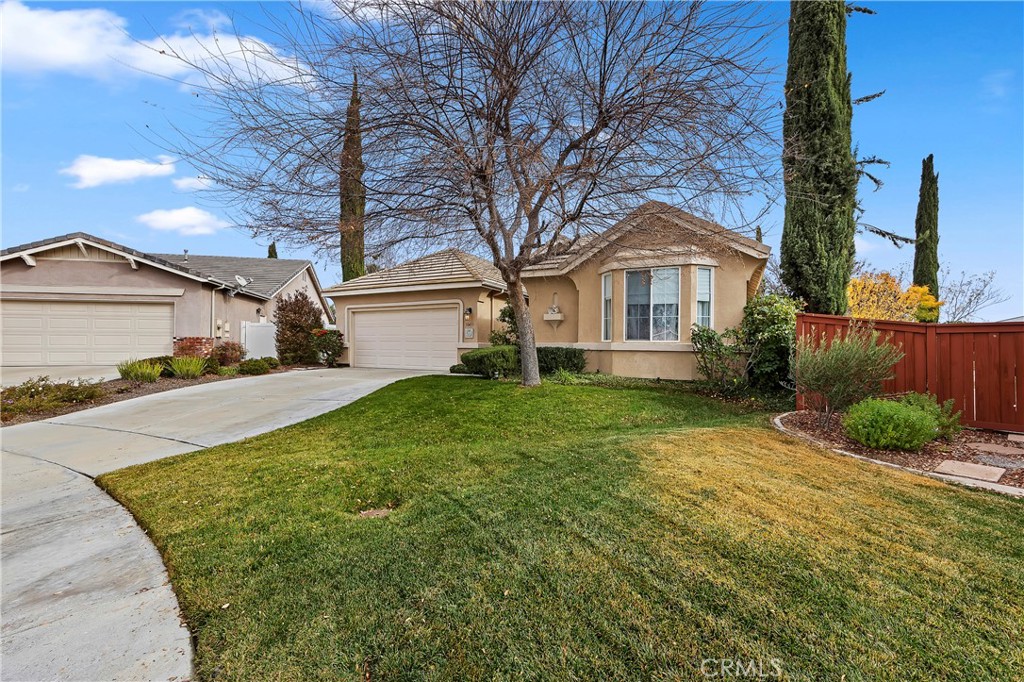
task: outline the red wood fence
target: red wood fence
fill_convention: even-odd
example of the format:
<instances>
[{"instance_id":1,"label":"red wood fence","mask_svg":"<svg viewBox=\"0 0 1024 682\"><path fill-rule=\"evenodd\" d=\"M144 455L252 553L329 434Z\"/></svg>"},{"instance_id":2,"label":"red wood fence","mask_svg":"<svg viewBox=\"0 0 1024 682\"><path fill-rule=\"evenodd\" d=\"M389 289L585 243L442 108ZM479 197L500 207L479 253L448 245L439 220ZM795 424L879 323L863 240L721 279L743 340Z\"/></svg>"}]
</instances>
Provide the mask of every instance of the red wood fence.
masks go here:
<instances>
[{"instance_id":1,"label":"red wood fence","mask_svg":"<svg viewBox=\"0 0 1024 682\"><path fill-rule=\"evenodd\" d=\"M953 397L957 409L963 411L963 422L971 426L1024 433L1024 322L934 324L886 321L872 321L873 326L893 344L902 346L904 357L895 367L895 378L885 384L885 391L893 393L914 391L934 393L941 402ZM799 314L797 320L797 338L805 337L820 338L823 334L828 342L849 327L851 318L813 314Z\"/></svg>"}]
</instances>

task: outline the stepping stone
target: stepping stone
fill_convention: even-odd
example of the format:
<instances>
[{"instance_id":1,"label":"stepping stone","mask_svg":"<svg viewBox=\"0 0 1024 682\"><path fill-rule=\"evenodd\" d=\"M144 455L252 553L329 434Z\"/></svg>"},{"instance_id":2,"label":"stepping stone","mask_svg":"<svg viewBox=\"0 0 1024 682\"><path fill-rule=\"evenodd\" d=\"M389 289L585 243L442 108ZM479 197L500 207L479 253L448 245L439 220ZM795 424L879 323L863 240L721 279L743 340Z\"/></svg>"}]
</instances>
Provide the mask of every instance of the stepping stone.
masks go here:
<instances>
[{"instance_id":1,"label":"stepping stone","mask_svg":"<svg viewBox=\"0 0 1024 682\"><path fill-rule=\"evenodd\" d=\"M1008 439L1013 442L1016 442L1024 444L1024 434L1009 434Z\"/></svg>"},{"instance_id":2,"label":"stepping stone","mask_svg":"<svg viewBox=\"0 0 1024 682\"><path fill-rule=\"evenodd\" d=\"M990 454L1003 455L1014 455L1024 457L1024 449L1020 448L991 443L979 442L973 442L966 445L976 451Z\"/></svg>"},{"instance_id":3,"label":"stepping stone","mask_svg":"<svg viewBox=\"0 0 1024 682\"><path fill-rule=\"evenodd\" d=\"M981 454L974 458L989 465L1014 470L1024 469L1024 459L1018 459L996 455Z\"/></svg>"},{"instance_id":4,"label":"stepping stone","mask_svg":"<svg viewBox=\"0 0 1024 682\"><path fill-rule=\"evenodd\" d=\"M933 472L943 474L993 482L997 482L1005 472L1005 469L996 467L952 460L944 460Z\"/></svg>"}]
</instances>

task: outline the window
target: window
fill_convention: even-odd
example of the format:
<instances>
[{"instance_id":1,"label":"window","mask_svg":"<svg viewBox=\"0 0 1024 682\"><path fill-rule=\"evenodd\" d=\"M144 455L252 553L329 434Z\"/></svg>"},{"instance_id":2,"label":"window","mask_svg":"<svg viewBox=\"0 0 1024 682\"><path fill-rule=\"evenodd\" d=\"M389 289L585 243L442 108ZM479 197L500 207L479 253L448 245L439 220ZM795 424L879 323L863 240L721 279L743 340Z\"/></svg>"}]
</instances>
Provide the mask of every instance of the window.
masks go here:
<instances>
[{"instance_id":1,"label":"window","mask_svg":"<svg viewBox=\"0 0 1024 682\"><path fill-rule=\"evenodd\" d=\"M697 308L696 323L697 325L710 328L712 325L712 268L697 268Z\"/></svg>"},{"instance_id":2,"label":"window","mask_svg":"<svg viewBox=\"0 0 1024 682\"><path fill-rule=\"evenodd\" d=\"M602 341L611 341L612 335L612 273L605 273L602 277Z\"/></svg>"},{"instance_id":3,"label":"window","mask_svg":"<svg viewBox=\"0 0 1024 682\"><path fill-rule=\"evenodd\" d=\"M626 340L665 341L679 341L679 268L658 268L660 269L626 271Z\"/></svg>"}]
</instances>

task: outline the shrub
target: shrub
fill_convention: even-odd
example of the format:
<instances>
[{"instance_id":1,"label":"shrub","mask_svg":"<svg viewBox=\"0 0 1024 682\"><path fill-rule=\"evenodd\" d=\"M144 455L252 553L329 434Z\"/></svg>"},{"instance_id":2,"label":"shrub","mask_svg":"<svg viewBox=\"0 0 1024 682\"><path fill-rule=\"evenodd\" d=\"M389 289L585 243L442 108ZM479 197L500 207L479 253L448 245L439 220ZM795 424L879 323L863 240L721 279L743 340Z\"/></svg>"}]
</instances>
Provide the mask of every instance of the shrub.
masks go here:
<instances>
[{"instance_id":1,"label":"shrub","mask_svg":"<svg viewBox=\"0 0 1024 682\"><path fill-rule=\"evenodd\" d=\"M582 383L578 373L573 372L563 368L558 368L552 373L551 380L562 385L576 385Z\"/></svg>"},{"instance_id":2,"label":"shrub","mask_svg":"<svg viewBox=\"0 0 1024 682\"><path fill-rule=\"evenodd\" d=\"M209 375L219 375L221 367L221 365L217 358L212 356L206 359L206 363L204 371L204 374Z\"/></svg>"},{"instance_id":3,"label":"shrub","mask_svg":"<svg viewBox=\"0 0 1024 682\"><path fill-rule=\"evenodd\" d=\"M237 365L237 373L243 375L263 375L269 373L270 369L267 363L260 359L247 359L249 360L244 360Z\"/></svg>"},{"instance_id":4,"label":"shrub","mask_svg":"<svg viewBox=\"0 0 1024 682\"><path fill-rule=\"evenodd\" d=\"M783 386L790 380L792 355L795 342L796 316L800 308L799 302L781 295L768 294L754 297L746 304L740 334L742 345L750 351L748 375L750 382L755 388L776 389Z\"/></svg>"},{"instance_id":5,"label":"shrub","mask_svg":"<svg viewBox=\"0 0 1024 682\"><path fill-rule=\"evenodd\" d=\"M173 356L154 356L156 357L147 358L140 361L152 364L155 364L161 367L161 377L168 378L173 376L169 367L169 363Z\"/></svg>"},{"instance_id":6,"label":"shrub","mask_svg":"<svg viewBox=\"0 0 1024 682\"><path fill-rule=\"evenodd\" d=\"M472 374L466 365L462 363L457 363L459 364L452 365L448 371L452 374Z\"/></svg>"},{"instance_id":7,"label":"shrub","mask_svg":"<svg viewBox=\"0 0 1024 682\"><path fill-rule=\"evenodd\" d=\"M519 369L519 351L517 346L509 346L495 346L473 350L462 355L462 361L471 373L480 375L489 378L508 377L517 373Z\"/></svg>"},{"instance_id":8,"label":"shrub","mask_svg":"<svg viewBox=\"0 0 1024 682\"><path fill-rule=\"evenodd\" d=\"M238 366L226 366L228 367L221 366L218 371L217 374L221 376L235 376L239 373Z\"/></svg>"},{"instance_id":9,"label":"shrub","mask_svg":"<svg viewBox=\"0 0 1024 682\"><path fill-rule=\"evenodd\" d=\"M266 363L271 370L278 369L281 365L280 361L275 357L267 356L259 359Z\"/></svg>"},{"instance_id":10,"label":"shrub","mask_svg":"<svg viewBox=\"0 0 1024 682\"><path fill-rule=\"evenodd\" d=\"M54 382L47 376L40 376L28 380L18 385L2 389L0 393L0 403L5 414L19 414L43 412L58 408L69 404L86 403L103 396L104 392L97 382L82 379L78 379L61 382Z\"/></svg>"},{"instance_id":11,"label":"shrub","mask_svg":"<svg viewBox=\"0 0 1024 682\"><path fill-rule=\"evenodd\" d=\"M504 326L491 332L489 340L492 346L514 345L518 345L518 323L513 309L510 304L506 303L499 312L497 319L498 322L503 324Z\"/></svg>"},{"instance_id":12,"label":"shrub","mask_svg":"<svg viewBox=\"0 0 1024 682\"><path fill-rule=\"evenodd\" d=\"M247 353L244 347L239 342L225 341L215 347L210 356L216 358L220 365L232 365L236 364L244 359Z\"/></svg>"},{"instance_id":13,"label":"shrub","mask_svg":"<svg viewBox=\"0 0 1024 682\"><path fill-rule=\"evenodd\" d=\"M746 386L747 357L741 345L738 331L731 329L721 334L710 328L694 325L691 329L691 342L694 347L697 369L714 389L729 392L734 392Z\"/></svg>"},{"instance_id":14,"label":"shrub","mask_svg":"<svg viewBox=\"0 0 1024 682\"><path fill-rule=\"evenodd\" d=\"M552 374L559 370L564 370L574 373L582 373L585 369L586 365L585 350L566 347L537 347L537 353L540 374Z\"/></svg>"},{"instance_id":15,"label":"shrub","mask_svg":"<svg viewBox=\"0 0 1024 682\"><path fill-rule=\"evenodd\" d=\"M909 404L888 400L869 398L852 406L842 421L847 434L859 443L873 448L917 451L927 442L937 437L937 424L934 418L927 412Z\"/></svg>"},{"instance_id":16,"label":"shrub","mask_svg":"<svg viewBox=\"0 0 1024 682\"><path fill-rule=\"evenodd\" d=\"M165 369L170 372L169 367L146 360L136 360L132 359L119 363L116 367L121 378L130 381L149 383L155 382L162 376Z\"/></svg>"},{"instance_id":17,"label":"shrub","mask_svg":"<svg viewBox=\"0 0 1024 682\"><path fill-rule=\"evenodd\" d=\"M274 318L276 325L275 338L278 358L283 365L306 364L318 364L321 356L314 344L312 331L322 327L321 309L303 290L292 294L278 299L275 307Z\"/></svg>"},{"instance_id":18,"label":"shrub","mask_svg":"<svg viewBox=\"0 0 1024 682\"><path fill-rule=\"evenodd\" d=\"M899 402L919 409L927 413L935 420L940 438L950 441L962 430L961 417L962 413L958 411L954 412L955 400L951 398L940 404L933 394L911 392L900 397Z\"/></svg>"},{"instance_id":19,"label":"shrub","mask_svg":"<svg viewBox=\"0 0 1024 682\"><path fill-rule=\"evenodd\" d=\"M797 389L810 408L821 413L821 423L828 427L835 412L842 412L866 398L879 395L884 381L893 378L893 367L905 356L901 349L879 338L877 330L852 324L844 337L838 336L828 344L823 336L817 340L806 337L798 340L794 364L794 371Z\"/></svg>"},{"instance_id":20,"label":"shrub","mask_svg":"<svg viewBox=\"0 0 1024 682\"><path fill-rule=\"evenodd\" d=\"M195 356L179 356L171 359L169 365L171 373L177 378L186 379L193 379L202 376L206 369L207 364L206 358Z\"/></svg>"},{"instance_id":21,"label":"shrub","mask_svg":"<svg viewBox=\"0 0 1024 682\"><path fill-rule=\"evenodd\" d=\"M336 366L343 351L343 335L337 330L333 330L320 328L312 330L313 345L320 359L326 366L331 367Z\"/></svg>"}]
</instances>

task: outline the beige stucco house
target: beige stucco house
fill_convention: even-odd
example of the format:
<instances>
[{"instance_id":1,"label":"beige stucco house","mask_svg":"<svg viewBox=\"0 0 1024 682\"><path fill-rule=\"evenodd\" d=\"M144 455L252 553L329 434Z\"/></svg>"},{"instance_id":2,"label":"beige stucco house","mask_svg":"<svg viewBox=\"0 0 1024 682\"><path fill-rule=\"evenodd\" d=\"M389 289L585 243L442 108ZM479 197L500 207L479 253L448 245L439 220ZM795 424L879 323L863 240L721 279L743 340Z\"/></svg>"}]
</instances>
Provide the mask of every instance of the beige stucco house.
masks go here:
<instances>
[{"instance_id":1,"label":"beige stucco house","mask_svg":"<svg viewBox=\"0 0 1024 682\"><path fill-rule=\"evenodd\" d=\"M243 323L272 322L277 298L302 290L321 305L325 323L332 319L310 261L301 260L144 253L85 233L73 233L6 249L0 252L0 366L111 365L128 358L172 354L175 340L187 337L204 337L216 342L241 340Z\"/></svg>"},{"instance_id":2,"label":"beige stucco house","mask_svg":"<svg viewBox=\"0 0 1024 682\"><path fill-rule=\"evenodd\" d=\"M588 370L625 376L674 379L698 379L689 332L694 323L723 331L740 323L745 304L759 286L770 251L768 246L661 202L646 203L603 234L577 241L560 253L523 272L538 345L569 346L587 350Z\"/></svg>"}]
</instances>

